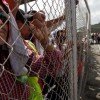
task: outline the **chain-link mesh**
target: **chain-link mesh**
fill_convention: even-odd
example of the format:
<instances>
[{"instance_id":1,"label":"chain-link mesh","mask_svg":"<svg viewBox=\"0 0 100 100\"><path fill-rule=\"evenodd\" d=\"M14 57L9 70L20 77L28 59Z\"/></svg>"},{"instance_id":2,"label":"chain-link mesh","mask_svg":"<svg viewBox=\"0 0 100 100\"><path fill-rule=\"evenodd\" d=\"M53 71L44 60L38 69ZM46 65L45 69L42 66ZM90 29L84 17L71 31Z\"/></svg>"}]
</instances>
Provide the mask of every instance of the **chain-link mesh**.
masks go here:
<instances>
[{"instance_id":1,"label":"chain-link mesh","mask_svg":"<svg viewBox=\"0 0 100 100\"><path fill-rule=\"evenodd\" d=\"M86 3L88 3L84 0L82 0L78 3L80 4L77 6L76 12L76 16L77 20L76 18L77 24L77 56L78 72L78 92L81 97L83 95L86 81L86 77L88 72L88 62L89 64L88 60L89 62L88 56L89 58L89 43L90 27L90 12Z\"/></svg>"},{"instance_id":2,"label":"chain-link mesh","mask_svg":"<svg viewBox=\"0 0 100 100\"><path fill-rule=\"evenodd\" d=\"M2 0L0 4L0 100L75 100L76 96L74 92L78 93L74 84L78 85L77 84L77 75L74 70L78 70L78 81L79 91L81 88L83 77L83 68L85 61L85 54L84 52L88 49L87 40L88 37L86 35L88 34L87 27L88 23L87 17L89 13L86 6L84 7L81 6L87 4L81 4L82 0L77 6L77 0L38 0L30 2L28 0L24 0L20 2L20 0L14 1L16 0L7 0L8 4L3 0ZM76 33L76 22L77 24L77 34ZM76 17L78 21L75 22ZM75 39L77 35L77 41ZM78 44L76 48L76 43ZM8 6L9 3L10 9ZM78 68L75 66L78 65ZM72 16L76 14L76 16ZM77 49L78 51L76 55ZM76 13L75 11L76 8Z\"/></svg>"}]
</instances>

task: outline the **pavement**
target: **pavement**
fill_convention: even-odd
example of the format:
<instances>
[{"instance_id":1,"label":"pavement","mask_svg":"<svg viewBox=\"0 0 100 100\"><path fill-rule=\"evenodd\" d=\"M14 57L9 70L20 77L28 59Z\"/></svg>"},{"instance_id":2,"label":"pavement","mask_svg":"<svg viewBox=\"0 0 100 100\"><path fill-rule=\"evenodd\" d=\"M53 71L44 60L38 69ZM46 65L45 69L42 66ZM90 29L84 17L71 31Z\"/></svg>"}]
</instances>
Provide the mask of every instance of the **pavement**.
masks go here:
<instances>
[{"instance_id":1,"label":"pavement","mask_svg":"<svg viewBox=\"0 0 100 100\"><path fill-rule=\"evenodd\" d=\"M89 57L90 61L88 75L86 85L84 95L85 93L85 96L83 100L100 100L100 44L98 45L99 44L95 44L91 45L91 49L90 53L91 51L91 56Z\"/></svg>"}]
</instances>

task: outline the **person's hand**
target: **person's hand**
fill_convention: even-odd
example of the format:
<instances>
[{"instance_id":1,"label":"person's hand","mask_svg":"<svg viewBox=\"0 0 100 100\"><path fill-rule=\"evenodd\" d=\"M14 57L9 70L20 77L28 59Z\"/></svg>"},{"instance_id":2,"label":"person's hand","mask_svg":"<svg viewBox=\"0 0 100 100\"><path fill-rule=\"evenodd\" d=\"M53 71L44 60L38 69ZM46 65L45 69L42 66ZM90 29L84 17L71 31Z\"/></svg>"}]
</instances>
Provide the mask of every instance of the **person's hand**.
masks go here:
<instances>
[{"instance_id":1,"label":"person's hand","mask_svg":"<svg viewBox=\"0 0 100 100\"><path fill-rule=\"evenodd\" d=\"M43 23L44 21L45 23L45 16L46 18L45 13L42 12L44 11L38 11L40 12L35 12L37 13L33 14L33 20L36 19Z\"/></svg>"},{"instance_id":2,"label":"person's hand","mask_svg":"<svg viewBox=\"0 0 100 100\"><path fill-rule=\"evenodd\" d=\"M35 37L39 40L44 49L47 51L49 50L50 52L53 48L53 46L49 44L49 33L48 29L45 24L46 23L42 23L38 20L36 19L32 21L31 26L33 28L34 32L33 32Z\"/></svg>"},{"instance_id":3,"label":"person's hand","mask_svg":"<svg viewBox=\"0 0 100 100\"><path fill-rule=\"evenodd\" d=\"M35 27L39 29L40 29L44 26L43 25L38 19L35 19L30 23L34 25L34 27Z\"/></svg>"},{"instance_id":4,"label":"person's hand","mask_svg":"<svg viewBox=\"0 0 100 100\"><path fill-rule=\"evenodd\" d=\"M47 41L49 32L45 24L40 22L38 19L36 19L32 21L31 26L33 25L34 26L33 29L37 30L35 31L39 33L36 34L40 34L41 38L42 36L45 41L46 39Z\"/></svg>"},{"instance_id":5,"label":"person's hand","mask_svg":"<svg viewBox=\"0 0 100 100\"><path fill-rule=\"evenodd\" d=\"M33 32L33 33L35 37L36 37L43 47L45 51L49 51L53 50L53 46L49 45L49 39L47 34L42 31L46 29L40 29L36 28L32 23L31 25L31 29L35 30ZM42 27L41 26L41 28L42 28Z\"/></svg>"},{"instance_id":6,"label":"person's hand","mask_svg":"<svg viewBox=\"0 0 100 100\"><path fill-rule=\"evenodd\" d=\"M41 42L44 38L43 34L41 32L35 25L31 24L30 23L30 27L33 32L34 36ZM40 27L41 27L41 26L40 25Z\"/></svg>"}]
</instances>

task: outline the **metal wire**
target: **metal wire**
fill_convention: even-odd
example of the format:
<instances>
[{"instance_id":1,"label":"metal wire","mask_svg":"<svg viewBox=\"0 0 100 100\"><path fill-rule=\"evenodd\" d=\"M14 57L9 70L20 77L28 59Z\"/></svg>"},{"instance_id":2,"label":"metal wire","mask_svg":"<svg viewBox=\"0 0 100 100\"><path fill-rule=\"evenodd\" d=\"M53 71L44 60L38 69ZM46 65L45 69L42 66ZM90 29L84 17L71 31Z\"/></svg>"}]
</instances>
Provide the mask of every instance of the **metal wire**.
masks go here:
<instances>
[{"instance_id":1,"label":"metal wire","mask_svg":"<svg viewBox=\"0 0 100 100\"><path fill-rule=\"evenodd\" d=\"M28 21L28 19L24 22L22 26L16 27L10 20L11 17L9 13L6 13L3 11L6 16L6 21L1 24L0 23L0 100L30 100L34 100L35 96L31 99L30 98L30 94L35 93L38 98L37 100L43 100L41 99L48 100L77 100L78 95L81 95L82 88L81 88L83 83L82 83L84 72L84 65L86 58L85 60L86 55L85 55L84 51L87 52L89 48L88 47L88 43L86 35L88 35L87 22L86 12L89 16L89 12L85 3L84 4L85 7L82 7L82 1L85 2L83 1L85 0L79 1L79 5L76 5L74 0L38 0L29 2L29 0L25 0L25 2L21 2L24 4L20 4L19 8L26 12L25 13L25 14L21 13L24 17L28 10L32 12L28 13L34 16L32 22ZM21 79L22 77L16 75L13 70L12 67L10 58L12 54L16 52L15 47L14 47L18 42L19 38L22 41L25 46L26 49L28 50L29 57L28 61L24 67L26 67L28 71L26 76ZM19 31L18 35L12 44L8 42L11 33L11 25L18 31ZM38 17L35 18L34 13L32 14L33 9L37 12L41 11L42 9L42 14L40 17L45 13L45 23L47 23L43 26L44 22L40 23L42 21L38 19ZM38 78L38 82L32 87L28 82L26 77L36 77ZM27 47L27 42L23 42L23 41L27 40L31 40L36 47L36 49L38 53L38 59L35 57L37 57L36 52L28 45ZM19 33L22 32L25 26L27 30L24 30L24 34L28 29L30 34L27 38L22 34ZM2 33L4 34L3 28L8 31L7 32L8 35L8 39L6 39L1 35ZM37 27L32 28L31 24L35 23L33 26L37 23L33 21L37 21L38 20L40 26L36 28ZM38 36L43 37L41 36L45 36L47 37L42 39L46 40L48 39L48 41L41 41L40 42ZM54 49L51 50L53 51L45 51L49 48L47 44L52 45ZM42 93L37 93L37 90L35 86L35 85L39 84L38 89L40 86L41 92ZM81 75L77 74L78 66L80 67L82 64L82 68L80 74ZM56 24L55 24L53 20L52 23L48 24L48 21L52 21L50 20L58 18ZM22 60L21 58L22 63L26 63L24 61L24 57L22 54L23 58ZM17 6L12 10L11 9L12 14L14 12ZM15 61L15 64L20 63L17 61ZM18 53L19 57L20 56L22 55ZM48 27L48 29L46 25L50 26ZM8 26L9 23L9 28L7 28ZM43 29L46 28L46 30ZM2 41L2 46L1 44ZM46 45L41 45L44 44Z\"/></svg>"},{"instance_id":2,"label":"metal wire","mask_svg":"<svg viewBox=\"0 0 100 100\"><path fill-rule=\"evenodd\" d=\"M77 57L78 63L78 94L80 99L84 94L84 90L85 86L84 84L86 83L86 77L88 73L88 68L85 67L88 67L89 55L89 49L90 51L89 46L90 44L89 43L90 31L89 33L90 29L88 31L88 27L90 27L90 22L89 24L90 18L89 20L90 14L89 7L86 6L89 6L85 3L87 3L86 0L81 0L83 1L80 1L78 7L77 5L76 14L77 21L76 19L77 23L77 49L78 59Z\"/></svg>"}]
</instances>

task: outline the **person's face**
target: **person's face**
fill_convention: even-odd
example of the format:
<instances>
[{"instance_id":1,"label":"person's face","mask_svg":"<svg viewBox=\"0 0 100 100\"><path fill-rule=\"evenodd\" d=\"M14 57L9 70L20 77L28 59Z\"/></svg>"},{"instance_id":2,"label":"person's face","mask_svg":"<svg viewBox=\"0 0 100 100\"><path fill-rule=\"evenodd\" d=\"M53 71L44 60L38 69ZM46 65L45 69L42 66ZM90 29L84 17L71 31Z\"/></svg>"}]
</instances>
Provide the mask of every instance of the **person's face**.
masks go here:
<instances>
[{"instance_id":1,"label":"person's face","mask_svg":"<svg viewBox=\"0 0 100 100\"><path fill-rule=\"evenodd\" d=\"M59 32L59 36L57 37L56 38L56 42L59 44L64 44L66 37L65 32L63 31L61 32Z\"/></svg>"}]
</instances>

